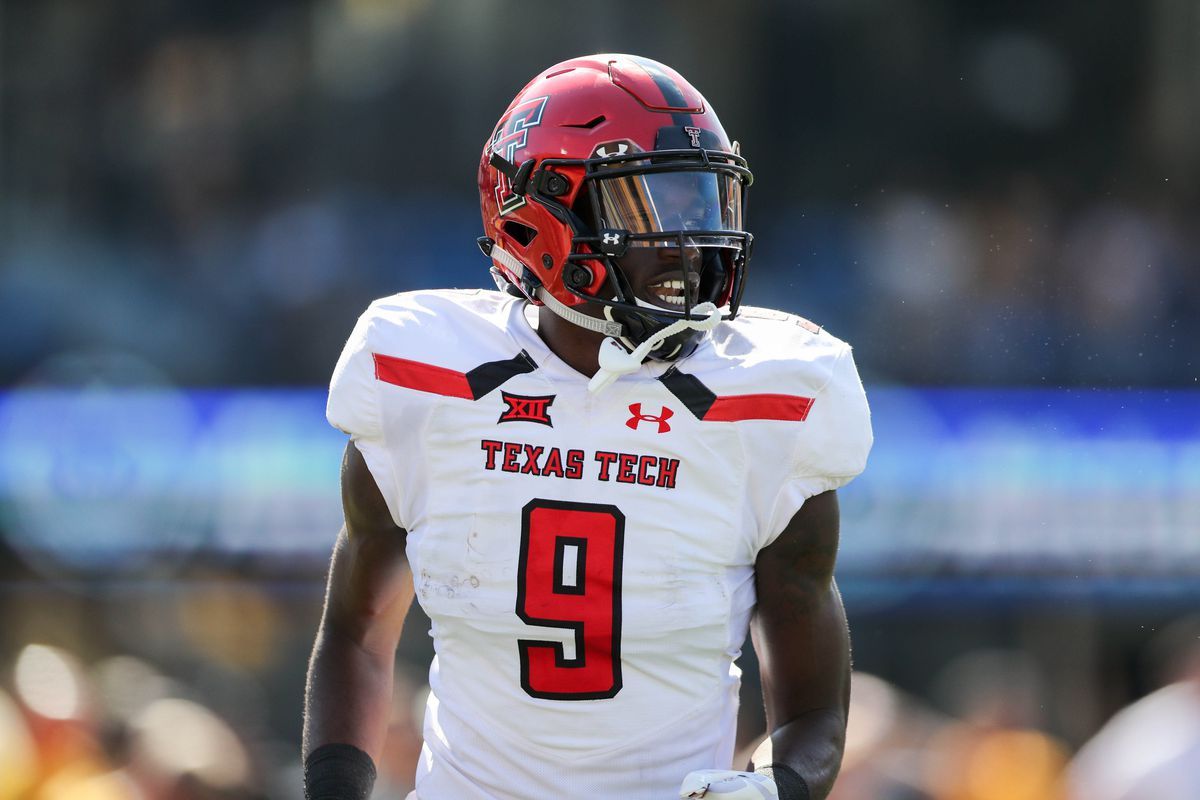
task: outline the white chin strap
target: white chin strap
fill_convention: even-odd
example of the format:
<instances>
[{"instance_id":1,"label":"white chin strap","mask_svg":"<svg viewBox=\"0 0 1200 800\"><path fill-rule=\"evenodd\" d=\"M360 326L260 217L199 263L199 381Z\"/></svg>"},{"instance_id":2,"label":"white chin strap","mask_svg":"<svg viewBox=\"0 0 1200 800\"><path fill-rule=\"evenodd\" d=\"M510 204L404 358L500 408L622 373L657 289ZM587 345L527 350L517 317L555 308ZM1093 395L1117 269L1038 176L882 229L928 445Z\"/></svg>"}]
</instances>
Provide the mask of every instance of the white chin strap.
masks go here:
<instances>
[{"instance_id":1,"label":"white chin strap","mask_svg":"<svg viewBox=\"0 0 1200 800\"><path fill-rule=\"evenodd\" d=\"M541 286L533 291L537 299L557 315L567 321L577 326L612 337L620 337L623 333L622 326L617 322L588 316L564 304ZM521 275L526 268L520 260L497 244L493 244L490 254L496 263L506 268L514 275ZM498 285L504 288L499 281L510 282L508 278L497 277ZM493 267L493 274L498 271Z\"/></svg>"},{"instance_id":2,"label":"white chin strap","mask_svg":"<svg viewBox=\"0 0 1200 800\"><path fill-rule=\"evenodd\" d=\"M619 337L623 335L623 330L621 324L615 321L588 316L564 304L542 287L538 287L535 292L538 299L560 317L573 324L591 331L598 332L610 337Z\"/></svg>"},{"instance_id":3,"label":"white chin strap","mask_svg":"<svg viewBox=\"0 0 1200 800\"><path fill-rule=\"evenodd\" d=\"M722 320L721 310L713 303L707 301L692 308L693 314L706 316L704 320L679 319L652 336L630 352L610 335L602 341L599 351L599 370L590 380L588 386L590 393L599 393L622 375L637 372L647 355L670 337L685 330L711 331Z\"/></svg>"}]
</instances>

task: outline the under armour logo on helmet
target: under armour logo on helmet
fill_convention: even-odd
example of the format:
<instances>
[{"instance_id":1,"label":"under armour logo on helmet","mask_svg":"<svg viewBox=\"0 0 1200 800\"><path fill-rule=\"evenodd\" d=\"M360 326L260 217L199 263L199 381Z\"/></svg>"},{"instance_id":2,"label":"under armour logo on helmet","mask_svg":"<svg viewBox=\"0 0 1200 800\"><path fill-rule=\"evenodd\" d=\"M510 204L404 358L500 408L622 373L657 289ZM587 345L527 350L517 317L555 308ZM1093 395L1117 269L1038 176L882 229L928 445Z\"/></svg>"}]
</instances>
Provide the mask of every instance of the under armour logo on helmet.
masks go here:
<instances>
[{"instance_id":1,"label":"under armour logo on helmet","mask_svg":"<svg viewBox=\"0 0 1200 800\"><path fill-rule=\"evenodd\" d=\"M701 129L697 127L688 126L684 126L683 129L685 133L687 133L690 139L690 145L697 148L701 147L700 137Z\"/></svg>"},{"instance_id":2,"label":"under armour logo on helmet","mask_svg":"<svg viewBox=\"0 0 1200 800\"><path fill-rule=\"evenodd\" d=\"M629 144L623 142L619 143L615 143L615 152L608 149L613 143L601 145L594 150L594 156L602 158L626 154L629 149Z\"/></svg>"},{"instance_id":3,"label":"under armour logo on helmet","mask_svg":"<svg viewBox=\"0 0 1200 800\"><path fill-rule=\"evenodd\" d=\"M617 229L601 229L599 232L600 236L599 249L603 254L616 257L620 257L624 256L628 245L628 231Z\"/></svg>"},{"instance_id":4,"label":"under armour logo on helmet","mask_svg":"<svg viewBox=\"0 0 1200 800\"><path fill-rule=\"evenodd\" d=\"M636 430L642 421L658 424L658 434L666 433L671 430L668 420L675 415L669 407L663 406L659 414L642 414L642 403L632 403L627 407L632 416L625 423L627 427Z\"/></svg>"}]
</instances>

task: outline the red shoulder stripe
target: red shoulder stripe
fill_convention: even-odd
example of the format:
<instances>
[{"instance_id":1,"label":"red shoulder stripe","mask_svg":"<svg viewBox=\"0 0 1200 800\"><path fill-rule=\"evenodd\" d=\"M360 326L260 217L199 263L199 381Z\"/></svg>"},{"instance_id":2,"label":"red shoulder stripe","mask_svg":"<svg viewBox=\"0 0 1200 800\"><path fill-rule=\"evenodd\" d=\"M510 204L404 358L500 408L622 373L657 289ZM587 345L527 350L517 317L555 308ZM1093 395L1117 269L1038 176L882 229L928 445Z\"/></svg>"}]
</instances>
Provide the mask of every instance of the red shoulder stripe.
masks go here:
<instances>
[{"instance_id":1,"label":"red shoulder stripe","mask_svg":"<svg viewBox=\"0 0 1200 800\"><path fill-rule=\"evenodd\" d=\"M741 395L717 396L708 410L701 418L705 421L722 421L729 422L754 419L795 421L805 421L815 399L807 397L778 394L746 394Z\"/></svg>"},{"instance_id":2,"label":"red shoulder stripe","mask_svg":"<svg viewBox=\"0 0 1200 800\"><path fill-rule=\"evenodd\" d=\"M474 400L474 395L465 374L460 372L424 363L377 353L373 353L376 379L394 385L440 395Z\"/></svg>"}]
</instances>

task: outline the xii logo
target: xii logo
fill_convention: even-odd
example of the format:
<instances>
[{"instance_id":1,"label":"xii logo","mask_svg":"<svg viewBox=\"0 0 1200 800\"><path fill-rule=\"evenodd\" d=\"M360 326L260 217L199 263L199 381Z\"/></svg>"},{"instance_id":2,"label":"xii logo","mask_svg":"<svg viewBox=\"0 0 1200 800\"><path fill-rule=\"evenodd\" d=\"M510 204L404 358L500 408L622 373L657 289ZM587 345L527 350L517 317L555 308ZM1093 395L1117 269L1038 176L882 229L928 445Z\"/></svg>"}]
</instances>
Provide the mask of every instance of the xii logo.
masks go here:
<instances>
[{"instance_id":1,"label":"xii logo","mask_svg":"<svg viewBox=\"0 0 1200 800\"><path fill-rule=\"evenodd\" d=\"M519 421L533 422L553 427L549 414L549 408L555 399L555 395L530 397L512 394L502 391L502 399L507 407L496 422L499 423Z\"/></svg>"}]
</instances>

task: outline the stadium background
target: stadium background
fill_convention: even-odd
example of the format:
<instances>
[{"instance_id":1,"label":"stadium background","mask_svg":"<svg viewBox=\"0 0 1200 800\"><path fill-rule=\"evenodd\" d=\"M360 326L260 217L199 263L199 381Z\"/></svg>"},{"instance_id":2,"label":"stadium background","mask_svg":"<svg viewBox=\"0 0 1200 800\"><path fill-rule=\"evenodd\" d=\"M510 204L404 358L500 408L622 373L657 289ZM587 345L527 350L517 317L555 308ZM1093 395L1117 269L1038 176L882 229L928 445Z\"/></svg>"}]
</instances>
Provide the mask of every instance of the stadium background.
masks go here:
<instances>
[{"instance_id":1,"label":"stadium background","mask_svg":"<svg viewBox=\"0 0 1200 800\"><path fill-rule=\"evenodd\" d=\"M372 297L424 286L487 286L473 176L481 144L510 97L539 69L576 53L634 52L673 64L710 98L752 162L751 227L757 237L748 301L801 313L852 342L874 407L877 443L868 473L845 490L841 581L852 623L859 673L840 800L1121 798L1137 773L1158 771L1152 800L1197 796L1200 669L1195 609L1200 598L1200 195L1200 8L1188 0L1137 3L749 2L632 3L332 0L186 3L7 0L0 5L0 579L0 798L296 798L303 675L321 599L323 567L339 521L336 482L341 436L324 426L322 387L355 317ZM391 748L378 797L401 797L416 754L428 640L418 616L405 632ZM1191 671L1145 712L1146 734L1078 752L1115 713ZM751 743L762 721L749 654L743 742Z\"/></svg>"}]
</instances>

